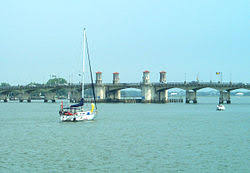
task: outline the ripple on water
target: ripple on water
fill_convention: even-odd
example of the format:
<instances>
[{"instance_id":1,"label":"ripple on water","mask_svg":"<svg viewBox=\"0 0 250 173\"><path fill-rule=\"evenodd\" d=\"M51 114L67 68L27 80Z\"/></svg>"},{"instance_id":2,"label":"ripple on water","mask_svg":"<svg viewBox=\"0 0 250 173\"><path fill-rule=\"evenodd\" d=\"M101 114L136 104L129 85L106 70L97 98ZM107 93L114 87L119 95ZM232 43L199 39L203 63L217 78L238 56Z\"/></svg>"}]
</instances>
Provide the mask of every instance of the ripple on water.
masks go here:
<instances>
[{"instance_id":1,"label":"ripple on water","mask_svg":"<svg viewBox=\"0 0 250 173\"><path fill-rule=\"evenodd\" d=\"M204 103L195 105L177 104L100 104L98 117L95 121L74 123L59 123L58 111L59 103L55 104L50 104L36 103L26 104L12 103L0 104L0 116L4 116L4 120L0 122L0 172L45 172L72 172L76 171L81 172L87 171L100 172L249 172L250 153L249 147L250 135L249 131L250 123L250 111L245 108L247 104L235 104L227 105L227 110L223 112L215 112L215 104L207 99Z\"/></svg>"}]
</instances>

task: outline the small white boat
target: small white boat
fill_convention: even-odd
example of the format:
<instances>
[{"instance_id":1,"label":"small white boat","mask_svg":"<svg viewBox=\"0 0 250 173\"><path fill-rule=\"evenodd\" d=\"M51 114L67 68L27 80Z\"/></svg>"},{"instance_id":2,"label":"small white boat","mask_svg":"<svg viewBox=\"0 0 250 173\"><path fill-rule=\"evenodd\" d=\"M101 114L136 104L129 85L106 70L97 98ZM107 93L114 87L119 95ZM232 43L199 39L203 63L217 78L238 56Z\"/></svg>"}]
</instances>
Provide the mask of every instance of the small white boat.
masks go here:
<instances>
[{"instance_id":1,"label":"small white boat","mask_svg":"<svg viewBox=\"0 0 250 173\"><path fill-rule=\"evenodd\" d=\"M83 42L83 67L82 74L81 99L79 103L74 105L72 105L65 107L63 106L63 102L61 102L61 107L59 113L61 121L65 122L69 121L70 122L80 121L89 120L94 120L95 117L97 113L97 109L95 97L95 91L94 87L93 82L92 70L91 70L89 54L88 50L88 46L85 29L84 28L83 37L84 37ZM93 95L94 99L94 103L91 104L91 108L88 108L84 106L84 70L85 60L86 48L85 43L87 46L87 50L88 62L90 70L91 79Z\"/></svg>"},{"instance_id":2,"label":"small white boat","mask_svg":"<svg viewBox=\"0 0 250 173\"><path fill-rule=\"evenodd\" d=\"M217 109L218 111L222 111L225 110L225 106L221 104L219 104L218 106L217 104Z\"/></svg>"}]
</instances>

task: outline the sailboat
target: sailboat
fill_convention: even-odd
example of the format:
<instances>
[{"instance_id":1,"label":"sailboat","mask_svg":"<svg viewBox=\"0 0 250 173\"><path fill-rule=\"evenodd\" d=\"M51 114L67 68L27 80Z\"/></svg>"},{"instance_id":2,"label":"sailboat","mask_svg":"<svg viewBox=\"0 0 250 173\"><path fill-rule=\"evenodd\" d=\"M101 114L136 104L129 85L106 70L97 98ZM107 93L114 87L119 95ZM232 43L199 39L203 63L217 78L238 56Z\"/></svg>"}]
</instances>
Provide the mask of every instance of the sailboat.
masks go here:
<instances>
[{"instance_id":1,"label":"sailboat","mask_svg":"<svg viewBox=\"0 0 250 173\"><path fill-rule=\"evenodd\" d=\"M59 113L62 122L68 121L71 122L89 120L94 120L96 116L97 112L97 109L95 95L95 91L94 87L92 71L90 61L88 45L85 28L84 27L83 34L83 67L82 72L81 97L80 102L77 104L71 105L67 107L65 107L63 106L63 102L61 102L61 105ZM84 69L86 57L85 58L87 52L87 57L89 65L91 81L93 94L94 99L94 103L91 103L91 108L87 109L84 105Z\"/></svg>"}]
</instances>

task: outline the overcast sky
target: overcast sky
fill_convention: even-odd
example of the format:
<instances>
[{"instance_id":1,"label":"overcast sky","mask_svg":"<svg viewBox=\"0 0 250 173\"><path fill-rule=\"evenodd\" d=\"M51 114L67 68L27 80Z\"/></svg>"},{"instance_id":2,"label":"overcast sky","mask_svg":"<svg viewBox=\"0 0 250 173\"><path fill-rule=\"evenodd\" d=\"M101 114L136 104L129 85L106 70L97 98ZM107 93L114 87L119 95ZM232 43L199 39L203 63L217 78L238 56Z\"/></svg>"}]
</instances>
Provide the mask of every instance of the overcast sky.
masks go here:
<instances>
[{"instance_id":1,"label":"overcast sky","mask_svg":"<svg viewBox=\"0 0 250 173\"><path fill-rule=\"evenodd\" d=\"M149 70L152 83L159 80L159 72L163 70L167 72L167 81L184 81L185 77L189 81L195 80L198 74L200 81L218 81L218 76L214 73L223 72L223 81L250 82L250 12L250 0L164 0L160 1L154 0L133 0L129 1L105 0L91 0L87 1L81 0L67 1L59 0L25 1L27 0L17 1L9 0L0 2L0 60L1 64L0 77L0 82L7 82L13 85L18 84L27 84L31 82L45 83L52 74L76 82L80 80L78 75L81 71L82 53L82 30L86 26L92 62L94 72L99 71L103 72L103 82L112 82L112 72L120 72L120 82L140 82L143 70Z\"/></svg>"}]
</instances>

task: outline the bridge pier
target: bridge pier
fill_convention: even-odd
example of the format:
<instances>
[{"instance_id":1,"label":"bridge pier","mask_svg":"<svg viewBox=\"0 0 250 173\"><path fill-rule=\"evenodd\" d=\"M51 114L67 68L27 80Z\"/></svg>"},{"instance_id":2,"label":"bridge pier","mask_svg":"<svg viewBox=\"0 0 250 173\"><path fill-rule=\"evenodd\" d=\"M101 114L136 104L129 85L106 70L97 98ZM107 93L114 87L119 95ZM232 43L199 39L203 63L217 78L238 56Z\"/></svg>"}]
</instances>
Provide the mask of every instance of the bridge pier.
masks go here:
<instances>
[{"instance_id":1,"label":"bridge pier","mask_svg":"<svg viewBox=\"0 0 250 173\"><path fill-rule=\"evenodd\" d=\"M31 98L30 94L24 92L18 95L19 102L24 102L22 101L27 100L27 102L31 103L29 102L31 102Z\"/></svg>"},{"instance_id":2,"label":"bridge pier","mask_svg":"<svg viewBox=\"0 0 250 173\"><path fill-rule=\"evenodd\" d=\"M164 91L160 91L159 94L159 101L163 103L167 103L168 101L168 90L162 90Z\"/></svg>"},{"instance_id":3,"label":"bridge pier","mask_svg":"<svg viewBox=\"0 0 250 173\"><path fill-rule=\"evenodd\" d=\"M105 87L102 83L102 72L96 72L96 82L95 89L96 99L99 100L103 100L105 99L107 94L106 93Z\"/></svg>"},{"instance_id":4,"label":"bridge pier","mask_svg":"<svg viewBox=\"0 0 250 173\"><path fill-rule=\"evenodd\" d=\"M142 102L144 103L148 103L155 102L159 101L160 96L157 95L156 88L151 84L150 83L149 71L145 71L144 70L142 79L143 81L141 86L142 96ZM164 94L163 95L164 97Z\"/></svg>"},{"instance_id":5,"label":"bridge pier","mask_svg":"<svg viewBox=\"0 0 250 173\"><path fill-rule=\"evenodd\" d=\"M230 91L220 91L219 102L219 104L223 104L225 102L228 104L232 103L231 102L230 95Z\"/></svg>"},{"instance_id":6,"label":"bridge pier","mask_svg":"<svg viewBox=\"0 0 250 173\"><path fill-rule=\"evenodd\" d=\"M105 99L107 94L106 93L105 86L103 85L97 84L96 86L95 84L95 88L96 98L98 100L104 100Z\"/></svg>"},{"instance_id":7,"label":"bridge pier","mask_svg":"<svg viewBox=\"0 0 250 173\"><path fill-rule=\"evenodd\" d=\"M154 100L155 96L155 90L153 86L149 84L146 84L142 85L142 102L145 103L149 103L154 102L155 98Z\"/></svg>"},{"instance_id":8,"label":"bridge pier","mask_svg":"<svg viewBox=\"0 0 250 173\"><path fill-rule=\"evenodd\" d=\"M3 100L4 102L8 102L8 95L7 95L3 94L5 95L0 95L0 101Z\"/></svg>"},{"instance_id":9,"label":"bridge pier","mask_svg":"<svg viewBox=\"0 0 250 173\"><path fill-rule=\"evenodd\" d=\"M46 93L44 97L44 101L45 103L49 101L50 100L53 102L55 102L55 99L56 93L52 92L47 92L49 93Z\"/></svg>"},{"instance_id":10,"label":"bridge pier","mask_svg":"<svg viewBox=\"0 0 250 173\"><path fill-rule=\"evenodd\" d=\"M110 92L107 93L107 97L105 97L109 100L117 100L121 99L121 93L119 89L118 91L114 91Z\"/></svg>"},{"instance_id":11,"label":"bridge pier","mask_svg":"<svg viewBox=\"0 0 250 173\"><path fill-rule=\"evenodd\" d=\"M197 102L197 91L195 90L186 90L186 102L187 104L190 103L191 100L195 105Z\"/></svg>"}]
</instances>

